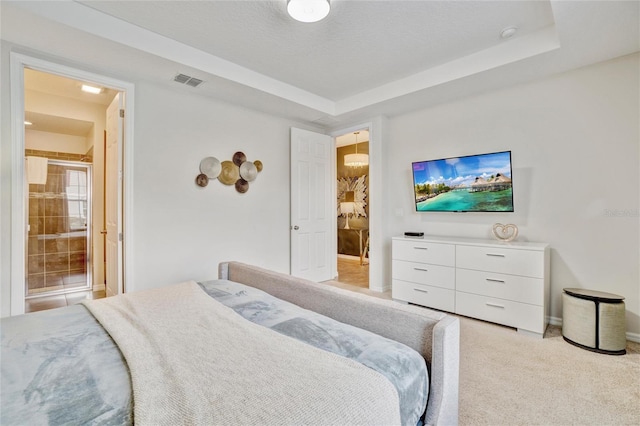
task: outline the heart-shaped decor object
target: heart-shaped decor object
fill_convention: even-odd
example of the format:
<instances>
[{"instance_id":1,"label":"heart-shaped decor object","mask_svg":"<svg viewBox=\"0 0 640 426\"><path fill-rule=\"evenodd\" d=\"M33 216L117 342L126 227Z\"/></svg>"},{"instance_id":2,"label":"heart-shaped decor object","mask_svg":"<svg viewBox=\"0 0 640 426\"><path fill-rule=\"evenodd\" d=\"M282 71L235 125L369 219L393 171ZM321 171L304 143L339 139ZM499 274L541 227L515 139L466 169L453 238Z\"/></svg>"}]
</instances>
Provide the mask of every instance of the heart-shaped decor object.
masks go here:
<instances>
[{"instance_id":1,"label":"heart-shaped decor object","mask_svg":"<svg viewBox=\"0 0 640 426\"><path fill-rule=\"evenodd\" d=\"M499 240L508 242L513 240L517 237L518 233L518 227L513 224L508 224L504 225L500 223L495 223L492 229L493 235Z\"/></svg>"}]
</instances>

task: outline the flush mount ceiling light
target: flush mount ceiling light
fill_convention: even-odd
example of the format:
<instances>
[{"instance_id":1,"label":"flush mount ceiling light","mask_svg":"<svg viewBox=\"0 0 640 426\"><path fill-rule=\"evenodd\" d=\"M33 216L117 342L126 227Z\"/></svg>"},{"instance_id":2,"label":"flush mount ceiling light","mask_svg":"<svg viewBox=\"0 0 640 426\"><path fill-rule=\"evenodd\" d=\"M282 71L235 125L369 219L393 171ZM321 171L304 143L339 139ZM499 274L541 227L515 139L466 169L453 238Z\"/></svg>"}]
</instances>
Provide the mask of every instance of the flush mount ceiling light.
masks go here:
<instances>
[{"instance_id":1,"label":"flush mount ceiling light","mask_svg":"<svg viewBox=\"0 0 640 426\"><path fill-rule=\"evenodd\" d=\"M83 84L81 88L82 91L89 93L95 94L99 94L102 92L102 88Z\"/></svg>"},{"instance_id":2,"label":"flush mount ceiling light","mask_svg":"<svg viewBox=\"0 0 640 426\"><path fill-rule=\"evenodd\" d=\"M288 12L291 17L298 21L307 23L319 21L327 16L330 10L330 0L288 0L287 9Z\"/></svg>"}]
</instances>

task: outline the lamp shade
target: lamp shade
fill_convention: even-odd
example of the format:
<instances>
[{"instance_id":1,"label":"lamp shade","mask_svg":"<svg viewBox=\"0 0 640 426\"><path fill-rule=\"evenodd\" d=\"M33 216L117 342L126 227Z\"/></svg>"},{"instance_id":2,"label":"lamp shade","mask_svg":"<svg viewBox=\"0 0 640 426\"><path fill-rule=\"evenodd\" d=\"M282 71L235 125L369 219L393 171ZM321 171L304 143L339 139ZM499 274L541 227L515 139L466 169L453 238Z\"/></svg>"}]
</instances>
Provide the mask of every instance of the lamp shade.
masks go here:
<instances>
[{"instance_id":1,"label":"lamp shade","mask_svg":"<svg viewBox=\"0 0 640 426\"><path fill-rule=\"evenodd\" d=\"M352 202L341 202L340 204L340 208L341 214L349 214L354 213L355 209L355 204Z\"/></svg>"},{"instance_id":2,"label":"lamp shade","mask_svg":"<svg viewBox=\"0 0 640 426\"><path fill-rule=\"evenodd\" d=\"M330 10L330 5L329 0L288 0L287 9L288 12L291 17L298 21L307 23L320 21L327 16Z\"/></svg>"},{"instance_id":3,"label":"lamp shade","mask_svg":"<svg viewBox=\"0 0 640 426\"><path fill-rule=\"evenodd\" d=\"M346 154L344 157L344 165L349 166L356 167L365 166L369 164L369 158L368 154L357 153L353 154Z\"/></svg>"}]
</instances>

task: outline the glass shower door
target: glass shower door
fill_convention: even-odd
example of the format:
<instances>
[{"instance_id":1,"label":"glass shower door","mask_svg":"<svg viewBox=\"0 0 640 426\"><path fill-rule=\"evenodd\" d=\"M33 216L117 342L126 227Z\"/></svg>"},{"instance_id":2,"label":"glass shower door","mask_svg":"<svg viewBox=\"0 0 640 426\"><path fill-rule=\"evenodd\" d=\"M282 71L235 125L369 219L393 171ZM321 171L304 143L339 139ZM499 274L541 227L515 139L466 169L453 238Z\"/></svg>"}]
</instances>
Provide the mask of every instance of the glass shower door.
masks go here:
<instances>
[{"instance_id":1,"label":"glass shower door","mask_svg":"<svg viewBox=\"0 0 640 426\"><path fill-rule=\"evenodd\" d=\"M91 177L92 165L79 162L52 160L48 160L46 185L29 184L29 219L27 277L27 298L48 294L90 289L92 285L90 261L91 235Z\"/></svg>"}]
</instances>

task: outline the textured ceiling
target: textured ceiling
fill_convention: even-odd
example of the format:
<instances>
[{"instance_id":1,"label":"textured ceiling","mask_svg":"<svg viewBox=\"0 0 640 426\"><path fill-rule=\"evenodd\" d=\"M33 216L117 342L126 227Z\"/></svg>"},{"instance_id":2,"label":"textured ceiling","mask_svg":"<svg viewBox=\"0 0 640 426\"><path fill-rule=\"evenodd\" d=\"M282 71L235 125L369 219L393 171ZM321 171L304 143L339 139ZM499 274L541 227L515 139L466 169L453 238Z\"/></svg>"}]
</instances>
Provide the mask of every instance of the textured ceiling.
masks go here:
<instances>
[{"instance_id":1,"label":"textured ceiling","mask_svg":"<svg viewBox=\"0 0 640 426\"><path fill-rule=\"evenodd\" d=\"M419 72L454 59L504 42L499 35L501 30L510 26L518 27L520 37L554 24L550 4L546 1L511 2L501 1L334 1L331 13L324 21L310 24L296 22L286 15L286 1L213 1L195 2L171 1L153 2L153 9L148 2L124 1L90 1L83 4L159 34L323 97L336 101Z\"/></svg>"},{"instance_id":2,"label":"textured ceiling","mask_svg":"<svg viewBox=\"0 0 640 426\"><path fill-rule=\"evenodd\" d=\"M311 122L328 129L349 125L379 115L392 116L555 74L640 51L640 1L567 1L563 0L461 1L333 0L330 15L320 22L308 24L294 22L286 13L286 1L5 1L0 1L1 39L74 65L128 81L160 84L301 121ZM172 82L174 74L184 73L206 81L196 89ZM509 25L519 28L515 36L505 41L499 37L500 31Z\"/></svg>"}]
</instances>

